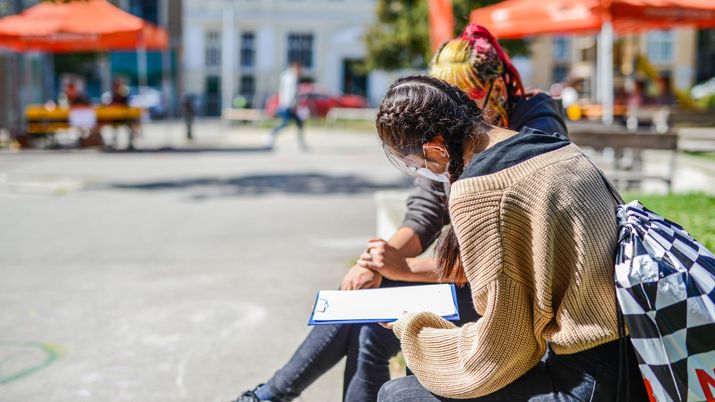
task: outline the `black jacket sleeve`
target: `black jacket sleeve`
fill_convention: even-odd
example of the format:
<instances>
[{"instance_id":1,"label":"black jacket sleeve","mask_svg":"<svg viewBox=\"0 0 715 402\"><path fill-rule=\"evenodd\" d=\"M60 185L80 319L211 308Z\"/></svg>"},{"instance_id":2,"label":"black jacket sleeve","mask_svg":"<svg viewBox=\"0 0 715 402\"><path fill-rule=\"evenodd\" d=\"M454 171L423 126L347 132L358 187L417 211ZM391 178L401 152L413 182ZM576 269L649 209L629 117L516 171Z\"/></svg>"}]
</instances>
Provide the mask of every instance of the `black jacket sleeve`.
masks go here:
<instances>
[{"instance_id":1,"label":"black jacket sleeve","mask_svg":"<svg viewBox=\"0 0 715 402\"><path fill-rule=\"evenodd\" d=\"M415 191L411 194L407 200L407 211L403 222L403 226L408 227L414 230L418 236L424 251L434 241L440 232L443 226L449 222L449 218L446 206L446 195L445 186L441 183L435 182L424 177L418 176L415 180Z\"/></svg>"}]
</instances>

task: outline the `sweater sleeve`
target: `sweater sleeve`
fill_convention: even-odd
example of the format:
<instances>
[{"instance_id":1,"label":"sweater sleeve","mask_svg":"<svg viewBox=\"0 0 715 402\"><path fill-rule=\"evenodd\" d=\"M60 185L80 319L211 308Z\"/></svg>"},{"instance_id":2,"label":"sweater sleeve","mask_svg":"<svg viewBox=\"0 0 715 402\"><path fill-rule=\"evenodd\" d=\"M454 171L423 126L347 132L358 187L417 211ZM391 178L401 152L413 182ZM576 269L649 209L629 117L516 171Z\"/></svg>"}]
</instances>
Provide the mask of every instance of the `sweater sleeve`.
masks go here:
<instances>
[{"instance_id":1,"label":"sweater sleeve","mask_svg":"<svg viewBox=\"0 0 715 402\"><path fill-rule=\"evenodd\" d=\"M415 231L420 240L423 250L427 249L440 232L442 228L448 221L448 214L446 210L446 198L444 189L441 183L438 183L423 177L416 177L415 182L416 190L411 194L407 200L407 210L403 222L403 226L410 228Z\"/></svg>"},{"instance_id":2,"label":"sweater sleeve","mask_svg":"<svg viewBox=\"0 0 715 402\"><path fill-rule=\"evenodd\" d=\"M484 287L476 297L486 301L486 310L484 316L476 322L467 324L460 328L432 313L409 314L396 322L394 327L396 335L400 338L402 350L408 365L420 381L429 391L445 397L463 399L483 396L497 391L515 380L537 364L543 353L544 345L539 343L534 335L532 313L527 289L504 275Z\"/></svg>"}]
</instances>

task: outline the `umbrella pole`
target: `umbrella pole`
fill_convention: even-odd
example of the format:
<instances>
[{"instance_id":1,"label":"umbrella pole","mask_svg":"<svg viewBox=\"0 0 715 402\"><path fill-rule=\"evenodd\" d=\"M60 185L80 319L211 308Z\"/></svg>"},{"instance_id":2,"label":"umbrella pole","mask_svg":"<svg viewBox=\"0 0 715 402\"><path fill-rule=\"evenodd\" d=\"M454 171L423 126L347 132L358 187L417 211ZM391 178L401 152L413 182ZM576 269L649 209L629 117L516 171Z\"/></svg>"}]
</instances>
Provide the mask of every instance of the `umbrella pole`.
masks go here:
<instances>
[{"instance_id":1,"label":"umbrella pole","mask_svg":"<svg viewBox=\"0 0 715 402\"><path fill-rule=\"evenodd\" d=\"M148 85L147 72L147 59L146 46L143 31L140 35L140 39L138 48L137 52L139 89L139 94L141 95L145 93ZM129 135L129 149L134 149L134 129L131 129Z\"/></svg>"},{"instance_id":2,"label":"umbrella pole","mask_svg":"<svg viewBox=\"0 0 715 402\"><path fill-rule=\"evenodd\" d=\"M111 85L111 67L109 61L108 53L105 51L100 53L99 59L100 71L101 90L102 94L107 93L111 93L112 88Z\"/></svg>"},{"instance_id":3,"label":"umbrella pole","mask_svg":"<svg viewBox=\"0 0 715 402\"><path fill-rule=\"evenodd\" d=\"M162 101L167 117L175 115L175 106L173 100L174 98L172 88L171 58L170 54L172 46L171 45L172 41L170 35L169 40L169 45L161 51L162 79ZM168 18L169 20L169 0L159 0L159 25L169 33Z\"/></svg>"},{"instance_id":4,"label":"umbrella pole","mask_svg":"<svg viewBox=\"0 0 715 402\"><path fill-rule=\"evenodd\" d=\"M597 58L598 68L598 98L602 105L602 123L609 125L613 123L613 96L614 90L613 85L613 44L614 38L613 27L611 21L604 21L602 25L598 40L598 54Z\"/></svg>"},{"instance_id":5,"label":"umbrella pole","mask_svg":"<svg viewBox=\"0 0 715 402\"><path fill-rule=\"evenodd\" d=\"M147 54L146 47L143 34L142 33L137 52L138 74L138 78L139 92L140 94L144 93L145 89L148 85L147 70Z\"/></svg>"}]
</instances>

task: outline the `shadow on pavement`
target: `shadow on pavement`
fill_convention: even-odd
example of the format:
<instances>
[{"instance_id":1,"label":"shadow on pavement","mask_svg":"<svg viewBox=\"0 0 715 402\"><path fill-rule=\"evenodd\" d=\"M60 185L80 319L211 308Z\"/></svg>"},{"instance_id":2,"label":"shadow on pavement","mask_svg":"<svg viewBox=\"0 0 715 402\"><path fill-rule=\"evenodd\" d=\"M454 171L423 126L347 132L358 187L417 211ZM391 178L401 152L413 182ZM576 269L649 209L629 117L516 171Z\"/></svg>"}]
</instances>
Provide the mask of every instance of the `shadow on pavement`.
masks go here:
<instances>
[{"instance_id":1,"label":"shadow on pavement","mask_svg":"<svg viewBox=\"0 0 715 402\"><path fill-rule=\"evenodd\" d=\"M103 149L104 152L109 153L239 153L262 152L270 152L273 150L269 147L260 146L256 147L188 147L182 148L166 147L141 149L133 148L117 149L109 147Z\"/></svg>"},{"instance_id":2,"label":"shadow on pavement","mask_svg":"<svg viewBox=\"0 0 715 402\"><path fill-rule=\"evenodd\" d=\"M121 183L109 183L101 188L148 191L190 191L192 198L199 199L238 196L253 196L271 194L310 194L317 195L371 193L375 191L408 188L412 187L412 179L406 178L390 182L376 182L356 175L329 175L317 173L299 173L297 174L278 174L256 175L222 178L205 177L160 181Z\"/></svg>"}]
</instances>

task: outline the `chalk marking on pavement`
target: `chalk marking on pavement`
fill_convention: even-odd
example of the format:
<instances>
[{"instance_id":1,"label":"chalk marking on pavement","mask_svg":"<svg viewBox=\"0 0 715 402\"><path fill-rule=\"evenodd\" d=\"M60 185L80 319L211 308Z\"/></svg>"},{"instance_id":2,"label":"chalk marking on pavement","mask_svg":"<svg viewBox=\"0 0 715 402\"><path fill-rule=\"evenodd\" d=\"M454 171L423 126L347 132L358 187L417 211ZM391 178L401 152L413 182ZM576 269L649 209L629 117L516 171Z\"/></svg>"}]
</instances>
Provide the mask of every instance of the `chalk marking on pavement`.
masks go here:
<instances>
[{"instance_id":1,"label":"chalk marking on pavement","mask_svg":"<svg viewBox=\"0 0 715 402\"><path fill-rule=\"evenodd\" d=\"M58 346L47 343L21 342L12 342L0 341L0 346L10 346L24 348L38 349L44 352L46 356L44 361L6 376L0 378L0 385L12 382L37 372L45 368L51 364L61 356L60 349ZM12 359L13 355L0 361L0 367Z\"/></svg>"},{"instance_id":2,"label":"chalk marking on pavement","mask_svg":"<svg viewBox=\"0 0 715 402\"><path fill-rule=\"evenodd\" d=\"M17 177L12 177L6 174L0 178L0 193L4 193L28 195L53 196L59 196L78 191L85 187L85 182L81 179L65 177L45 176Z\"/></svg>"}]
</instances>

